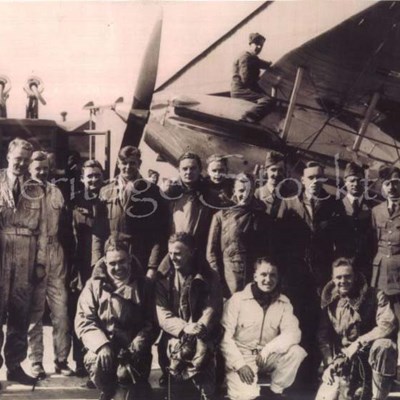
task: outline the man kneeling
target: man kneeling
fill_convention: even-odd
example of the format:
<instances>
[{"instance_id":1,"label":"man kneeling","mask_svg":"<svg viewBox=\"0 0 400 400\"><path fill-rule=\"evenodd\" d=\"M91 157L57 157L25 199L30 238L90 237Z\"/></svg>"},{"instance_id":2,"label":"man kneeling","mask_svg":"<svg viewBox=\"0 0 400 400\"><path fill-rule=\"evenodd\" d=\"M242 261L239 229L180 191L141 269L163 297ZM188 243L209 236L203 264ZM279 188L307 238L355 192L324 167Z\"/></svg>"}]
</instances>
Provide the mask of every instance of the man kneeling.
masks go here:
<instances>
[{"instance_id":1,"label":"man kneeling","mask_svg":"<svg viewBox=\"0 0 400 400\"><path fill-rule=\"evenodd\" d=\"M127 244L117 236L111 236L105 244L105 257L99 260L94 268L91 279L87 283L80 296L75 321L75 327L77 335L87 350L84 358L84 362L92 381L102 392L101 399L113 399L119 383L146 383L151 369L151 347L157 336L158 330L156 326L154 296L151 284L143 275L141 267L137 259L129 254Z\"/></svg>"},{"instance_id":2,"label":"man kneeling","mask_svg":"<svg viewBox=\"0 0 400 400\"><path fill-rule=\"evenodd\" d=\"M319 345L326 369L323 375L323 380L317 395L316 400L336 400L339 395L341 400L365 399L382 400L386 399L389 393L392 379L396 372L397 355L395 343L389 338L395 329L395 318L386 295L381 291L368 287L362 275L354 273L351 260L344 258L339 258L333 263L332 274L332 279L325 287L322 293L321 300L322 312L318 334ZM371 380L371 368L372 370L372 397L367 381Z\"/></svg>"},{"instance_id":3,"label":"man kneeling","mask_svg":"<svg viewBox=\"0 0 400 400\"><path fill-rule=\"evenodd\" d=\"M225 332L221 345L222 352L226 361L226 378L229 398L233 400L248 400L257 398L260 394L260 388L257 382L258 371L271 373L271 380L270 399L278 399L282 397L282 392L293 383L298 369L307 353L298 344L302 336L297 318L293 315L293 308L288 298L280 293L278 269L275 262L267 258L257 259L255 265L254 282L250 283L241 291L234 294L225 305L222 322Z\"/></svg>"}]
</instances>

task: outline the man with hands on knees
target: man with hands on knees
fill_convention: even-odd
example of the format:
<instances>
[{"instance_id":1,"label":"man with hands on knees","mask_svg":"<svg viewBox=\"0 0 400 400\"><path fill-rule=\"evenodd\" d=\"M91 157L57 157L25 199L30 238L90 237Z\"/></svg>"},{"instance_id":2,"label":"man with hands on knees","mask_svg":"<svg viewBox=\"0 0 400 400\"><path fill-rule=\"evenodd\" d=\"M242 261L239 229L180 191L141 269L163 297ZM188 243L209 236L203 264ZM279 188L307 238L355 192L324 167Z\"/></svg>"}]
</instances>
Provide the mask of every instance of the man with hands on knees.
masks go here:
<instances>
[{"instance_id":1,"label":"man with hands on knees","mask_svg":"<svg viewBox=\"0 0 400 400\"><path fill-rule=\"evenodd\" d=\"M283 391L294 382L298 368L306 356L306 352L298 344L301 338L298 320L294 315L292 306L288 298L280 293L278 266L273 260L265 257L257 260L255 264L254 280L241 291L234 294L225 304L222 321L225 331L221 344L221 350L226 362L226 376L228 396L231 400L249 400L259 398L261 389L257 383L257 373L262 372L271 373L271 386L269 398L274 399L283 398Z\"/></svg>"},{"instance_id":2,"label":"man with hands on knees","mask_svg":"<svg viewBox=\"0 0 400 400\"><path fill-rule=\"evenodd\" d=\"M151 347L157 337L159 331L156 324L153 286L151 282L145 277L137 259L129 253L129 244L122 239L120 235L112 235L105 244L105 256L99 260L94 268L92 276L88 281L79 298L77 313L75 320L75 328L77 335L82 341L86 351L84 358L84 363L92 381L102 392L101 400L115 399L123 389L118 384L135 384L135 390L146 389L151 366Z\"/></svg>"},{"instance_id":3,"label":"man with hands on knees","mask_svg":"<svg viewBox=\"0 0 400 400\"><path fill-rule=\"evenodd\" d=\"M389 394L391 383L396 372L397 353L395 343L390 338L395 333L396 321L388 300L384 292L368 286L363 275L354 273L352 260L345 258L339 258L333 263L332 272L332 279L324 288L321 299L322 314L318 331L318 340L324 363L326 367L316 400L334 400L338 398L345 400L360 399L385 400ZM366 383L372 380L372 395L370 386Z\"/></svg>"}]
</instances>

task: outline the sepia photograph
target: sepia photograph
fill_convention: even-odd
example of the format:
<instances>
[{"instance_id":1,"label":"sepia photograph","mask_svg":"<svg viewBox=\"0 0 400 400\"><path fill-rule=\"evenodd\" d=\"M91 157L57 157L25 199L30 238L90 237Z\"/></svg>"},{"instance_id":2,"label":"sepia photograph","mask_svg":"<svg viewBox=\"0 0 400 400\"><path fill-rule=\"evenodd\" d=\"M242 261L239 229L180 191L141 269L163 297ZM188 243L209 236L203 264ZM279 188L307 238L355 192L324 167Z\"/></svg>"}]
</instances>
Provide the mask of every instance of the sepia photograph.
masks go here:
<instances>
[{"instance_id":1,"label":"sepia photograph","mask_svg":"<svg viewBox=\"0 0 400 400\"><path fill-rule=\"evenodd\" d=\"M400 398L400 52L400 2L355 0L195 1L8 1L0 1L0 66L0 400L278 400L382 400Z\"/></svg>"}]
</instances>

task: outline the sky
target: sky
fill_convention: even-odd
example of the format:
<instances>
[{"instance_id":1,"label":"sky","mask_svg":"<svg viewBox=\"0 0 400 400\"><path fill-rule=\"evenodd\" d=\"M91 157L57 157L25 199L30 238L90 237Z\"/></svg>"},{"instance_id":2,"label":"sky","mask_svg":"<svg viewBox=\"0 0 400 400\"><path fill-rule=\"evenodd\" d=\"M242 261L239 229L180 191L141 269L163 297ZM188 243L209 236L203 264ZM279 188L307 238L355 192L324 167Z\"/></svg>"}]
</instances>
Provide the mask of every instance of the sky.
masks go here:
<instances>
[{"instance_id":1,"label":"sky","mask_svg":"<svg viewBox=\"0 0 400 400\"><path fill-rule=\"evenodd\" d=\"M27 100L23 87L28 77L33 75L41 78L44 83L43 95L48 105L40 107L40 117L60 121L60 111L68 111L67 120L85 118L88 114L81 109L89 100L99 104L109 104L122 95L127 103L131 102L145 47L156 19L161 12L163 16L163 27L160 60L157 85L162 83L244 17L259 6L260 2L145 2L132 1L120 2L74 2L62 1L58 2L0 2L0 35L1 39L0 75L6 75L11 81L12 88L8 102L8 117L23 119Z\"/></svg>"}]
</instances>

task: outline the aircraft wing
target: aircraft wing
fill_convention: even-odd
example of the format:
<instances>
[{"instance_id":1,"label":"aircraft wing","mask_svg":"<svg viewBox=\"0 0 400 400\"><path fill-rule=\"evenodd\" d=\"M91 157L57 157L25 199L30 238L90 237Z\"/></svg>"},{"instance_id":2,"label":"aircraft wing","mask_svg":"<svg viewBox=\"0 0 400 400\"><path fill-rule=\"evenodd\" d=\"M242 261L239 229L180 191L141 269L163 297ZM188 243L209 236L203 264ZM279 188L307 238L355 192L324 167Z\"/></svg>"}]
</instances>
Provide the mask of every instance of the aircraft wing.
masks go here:
<instances>
[{"instance_id":1,"label":"aircraft wing","mask_svg":"<svg viewBox=\"0 0 400 400\"><path fill-rule=\"evenodd\" d=\"M280 58L260 79L260 84L267 93L273 87L277 87L277 97L285 103L289 100L298 67L305 69L296 103L296 108L288 139L290 144L300 148L326 154L337 154L350 153L369 104L374 93L379 93L379 99L374 109L363 141L358 156L367 156L375 160L389 161L393 163L399 160L399 144L396 140L400 138L396 130L400 120L399 111L400 95L400 48L398 44L400 33L400 2L384 2L375 4L351 17L328 31L312 39ZM347 154L347 160L352 154Z\"/></svg>"}]
</instances>

